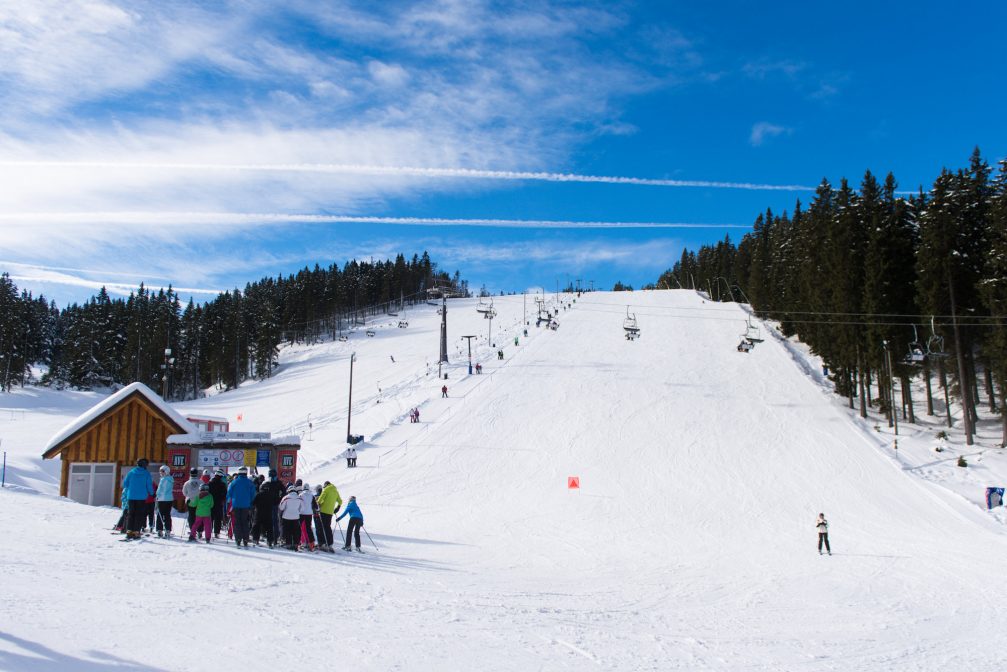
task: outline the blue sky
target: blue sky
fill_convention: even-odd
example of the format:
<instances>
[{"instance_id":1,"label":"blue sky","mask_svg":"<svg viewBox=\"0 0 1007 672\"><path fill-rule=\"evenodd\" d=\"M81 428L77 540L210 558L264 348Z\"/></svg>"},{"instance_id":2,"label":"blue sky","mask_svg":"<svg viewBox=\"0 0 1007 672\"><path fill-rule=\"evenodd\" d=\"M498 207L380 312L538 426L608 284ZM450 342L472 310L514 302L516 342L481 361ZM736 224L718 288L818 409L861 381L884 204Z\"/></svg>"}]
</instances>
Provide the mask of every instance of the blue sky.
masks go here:
<instances>
[{"instance_id":1,"label":"blue sky","mask_svg":"<svg viewBox=\"0 0 1007 672\"><path fill-rule=\"evenodd\" d=\"M172 3L24 0L0 9L0 266L22 287L64 303L85 299L103 285L122 295L142 281L154 286L170 283L200 301L246 282L312 265L426 250L450 273L457 269L476 287L513 291L581 278L607 289L617 280L637 286L653 281L686 247L742 235L760 211L790 209L823 178L859 180L866 168L882 175L891 170L906 191L929 185L942 166L961 167L976 144L991 163L1007 154L1002 115L1007 100L1001 47L1007 24L1005 3L845 3L841 8L813 3L691 2L258 2Z\"/></svg>"}]
</instances>

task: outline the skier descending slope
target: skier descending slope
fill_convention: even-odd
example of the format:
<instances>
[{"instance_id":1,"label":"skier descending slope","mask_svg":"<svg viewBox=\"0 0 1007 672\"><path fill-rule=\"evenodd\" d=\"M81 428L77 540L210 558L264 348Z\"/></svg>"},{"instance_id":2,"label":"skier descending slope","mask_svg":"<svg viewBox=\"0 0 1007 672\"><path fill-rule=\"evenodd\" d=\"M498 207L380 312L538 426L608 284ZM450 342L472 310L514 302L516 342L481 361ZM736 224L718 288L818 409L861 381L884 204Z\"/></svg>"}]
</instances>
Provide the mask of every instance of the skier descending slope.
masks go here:
<instances>
[{"instance_id":1,"label":"skier descending slope","mask_svg":"<svg viewBox=\"0 0 1007 672\"><path fill-rule=\"evenodd\" d=\"M349 552L351 541L351 534L355 541L357 551L361 551L360 530L363 524L363 516L356 502L355 496L351 496L348 501L344 512L336 520L337 522L344 517L349 516L349 520L347 528L345 544L342 549Z\"/></svg>"},{"instance_id":2,"label":"skier descending slope","mask_svg":"<svg viewBox=\"0 0 1007 672\"><path fill-rule=\"evenodd\" d=\"M820 513L817 520L816 525L819 534L818 549L819 554L821 555L823 542L827 552L831 556L831 551L828 536L828 523L825 518L824 513Z\"/></svg>"}]
</instances>

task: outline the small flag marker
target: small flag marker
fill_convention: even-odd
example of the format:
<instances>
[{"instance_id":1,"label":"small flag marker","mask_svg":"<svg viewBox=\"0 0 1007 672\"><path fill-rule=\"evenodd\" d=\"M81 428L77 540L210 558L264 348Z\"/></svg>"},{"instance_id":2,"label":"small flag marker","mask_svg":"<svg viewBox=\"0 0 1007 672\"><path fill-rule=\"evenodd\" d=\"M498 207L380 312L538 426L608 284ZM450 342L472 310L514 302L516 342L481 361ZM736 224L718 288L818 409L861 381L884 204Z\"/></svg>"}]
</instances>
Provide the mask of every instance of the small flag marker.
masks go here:
<instances>
[{"instance_id":1,"label":"small flag marker","mask_svg":"<svg viewBox=\"0 0 1007 672\"><path fill-rule=\"evenodd\" d=\"M579 476L568 476L568 489L580 489L580 480Z\"/></svg>"}]
</instances>

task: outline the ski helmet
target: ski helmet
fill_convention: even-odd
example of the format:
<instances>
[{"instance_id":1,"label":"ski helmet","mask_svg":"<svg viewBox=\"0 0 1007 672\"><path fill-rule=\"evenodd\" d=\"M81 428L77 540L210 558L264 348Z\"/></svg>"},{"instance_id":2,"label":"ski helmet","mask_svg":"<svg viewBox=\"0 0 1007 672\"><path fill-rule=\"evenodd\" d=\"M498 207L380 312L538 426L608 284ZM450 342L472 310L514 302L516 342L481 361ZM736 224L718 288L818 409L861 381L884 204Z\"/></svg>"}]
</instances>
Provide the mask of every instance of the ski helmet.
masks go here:
<instances>
[{"instance_id":1,"label":"ski helmet","mask_svg":"<svg viewBox=\"0 0 1007 672\"><path fill-rule=\"evenodd\" d=\"M169 465L162 465L159 470L162 474L166 474L170 473L170 467L167 466Z\"/></svg>"}]
</instances>

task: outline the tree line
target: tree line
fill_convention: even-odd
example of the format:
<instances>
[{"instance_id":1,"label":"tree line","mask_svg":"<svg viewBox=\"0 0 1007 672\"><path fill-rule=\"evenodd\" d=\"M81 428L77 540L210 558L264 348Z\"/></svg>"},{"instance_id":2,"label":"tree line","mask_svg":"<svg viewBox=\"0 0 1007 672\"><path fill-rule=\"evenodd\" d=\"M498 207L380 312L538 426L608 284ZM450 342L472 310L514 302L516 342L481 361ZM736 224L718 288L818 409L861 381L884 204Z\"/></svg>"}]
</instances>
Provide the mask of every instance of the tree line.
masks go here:
<instances>
[{"instance_id":1,"label":"tree line","mask_svg":"<svg viewBox=\"0 0 1007 672\"><path fill-rule=\"evenodd\" d=\"M945 395L945 411L948 427L952 425L950 398L960 405L968 444L973 442L978 405L985 403L1003 417L1003 444L1007 444L1007 245L1007 160L1000 162L996 176L976 148L966 168L942 170L929 190L904 196L891 172L881 182L868 170L856 188L843 177L837 188L823 178L807 208L798 200L792 213L767 211L756 218L752 229L735 246L730 238L684 253L657 281L657 288L695 287L716 300L748 302L758 316L777 320L784 336L796 335L825 361L838 394L848 397L851 409L859 399L859 414L866 418L868 406L876 405L892 420L900 409L904 421L916 422L910 380L921 376L926 386L926 414L934 415L933 378Z\"/></svg>"},{"instance_id":2,"label":"tree line","mask_svg":"<svg viewBox=\"0 0 1007 672\"><path fill-rule=\"evenodd\" d=\"M152 290L142 285L126 298L111 298L104 287L84 304L73 303L61 310L55 304L16 287L7 274L0 275L0 392L32 381L33 370L38 367L40 384L83 389L114 387L140 381L176 401L197 398L208 388L232 389L247 379L262 379L273 375L281 343L313 342L334 337L371 315L393 311L401 305L425 300L429 290L437 288L455 295L467 295L467 282L438 270L426 252L407 261L401 253L394 261L350 261L340 266L306 268L286 276L268 277L222 294L204 304L191 300L183 307L179 294L170 287Z\"/></svg>"}]
</instances>

